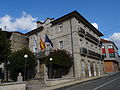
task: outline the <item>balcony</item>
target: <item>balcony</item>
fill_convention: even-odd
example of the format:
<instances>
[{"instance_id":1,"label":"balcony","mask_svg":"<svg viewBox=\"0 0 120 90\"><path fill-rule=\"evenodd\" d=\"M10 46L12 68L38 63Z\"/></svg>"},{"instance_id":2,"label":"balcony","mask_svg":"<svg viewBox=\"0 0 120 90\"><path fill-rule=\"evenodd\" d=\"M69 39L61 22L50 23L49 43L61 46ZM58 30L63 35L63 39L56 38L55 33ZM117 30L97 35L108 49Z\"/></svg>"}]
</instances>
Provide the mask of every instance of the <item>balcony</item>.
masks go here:
<instances>
[{"instance_id":1,"label":"balcony","mask_svg":"<svg viewBox=\"0 0 120 90\"><path fill-rule=\"evenodd\" d=\"M99 41L99 47L102 47L102 41Z\"/></svg>"},{"instance_id":2,"label":"balcony","mask_svg":"<svg viewBox=\"0 0 120 90\"><path fill-rule=\"evenodd\" d=\"M100 59L102 58L101 54L95 52L90 50L88 50L88 55L87 53L88 56L93 58Z\"/></svg>"},{"instance_id":3,"label":"balcony","mask_svg":"<svg viewBox=\"0 0 120 90\"><path fill-rule=\"evenodd\" d=\"M92 35L87 32L86 33L86 37L85 38L91 42L97 45L99 44L99 40Z\"/></svg>"},{"instance_id":4,"label":"balcony","mask_svg":"<svg viewBox=\"0 0 120 90\"><path fill-rule=\"evenodd\" d=\"M87 55L87 49L82 47L81 49L80 47L80 54L83 55Z\"/></svg>"},{"instance_id":5,"label":"balcony","mask_svg":"<svg viewBox=\"0 0 120 90\"><path fill-rule=\"evenodd\" d=\"M80 27L79 29L78 27L78 32L79 36L84 37L85 35L85 30L84 29Z\"/></svg>"},{"instance_id":6,"label":"balcony","mask_svg":"<svg viewBox=\"0 0 120 90\"><path fill-rule=\"evenodd\" d=\"M43 51L39 51L41 52L36 53L37 58L42 58L46 56L45 52Z\"/></svg>"}]
</instances>

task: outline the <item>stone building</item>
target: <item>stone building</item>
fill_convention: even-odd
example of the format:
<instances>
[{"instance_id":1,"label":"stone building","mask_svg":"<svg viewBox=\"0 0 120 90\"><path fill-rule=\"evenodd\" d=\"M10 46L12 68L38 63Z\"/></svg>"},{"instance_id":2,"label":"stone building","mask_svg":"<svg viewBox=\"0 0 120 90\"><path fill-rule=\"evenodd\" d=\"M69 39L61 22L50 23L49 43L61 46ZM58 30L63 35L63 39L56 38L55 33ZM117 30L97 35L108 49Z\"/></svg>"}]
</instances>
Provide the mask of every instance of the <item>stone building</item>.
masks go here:
<instances>
[{"instance_id":1,"label":"stone building","mask_svg":"<svg viewBox=\"0 0 120 90\"><path fill-rule=\"evenodd\" d=\"M38 27L35 29L25 34L29 36L29 47L31 51L35 52L38 56L38 62L40 63L38 67L38 73L46 73L46 69L41 69L45 67L44 63L44 60L41 60L39 56L50 53L49 52L49 50L54 49L64 49L71 53L74 57L74 64L69 73L66 77L75 77L76 80L79 79L95 76L103 74L103 61L101 49L102 43L101 45L100 37L104 35L100 32L90 23L82 16L76 11L74 11L57 19L49 18L48 18L43 22L38 21L37 24ZM41 54L39 53L43 50L40 49L40 40L41 38L44 42L45 36L46 33L52 41L53 45L53 49L50 44L46 43L46 48L45 53Z\"/></svg>"},{"instance_id":2,"label":"stone building","mask_svg":"<svg viewBox=\"0 0 120 90\"><path fill-rule=\"evenodd\" d=\"M28 48L28 38L22 33L14 31L16 32L1 31L4 32L5 32L7 36L8 40L9 39L11 43L11 51L13 52L24 48ZM2 74L4 74L4 78L6 79L7 78L6 71L4 67L4 63L3 63L1 64L0 65L0 71L1 69L0 73ZM8 64L9 64L9 63L8 62ZM3 73L1 73L1 72L2 72Z\"/></svg>"},{"instance_id":3,"label":"stone building","mask_svg":"<svg viewBox=\"0 0 120 90\"><path fill-rule=\"evenodd\" d=\"M102 48L102 52L105 58L104 59L104 71L107 72L118 72L119 70L120 56L119 58L118 50L117 46L114 44L115 43L109 40L101 39L102 43L103 43Z\"/></svg>"},{"instance_id":4,"label":"stone building","mask_svg":"<svg viewBox=\"0 0 120 90\"><path fill-rule=\"evenodd\" d=\"M28 39L25 35L25 34L18 32L10 32L12 33L10 37L11 44L11 48L12 52L23 49L24 48L28 48Z\"/></svg>"}]
</instances>

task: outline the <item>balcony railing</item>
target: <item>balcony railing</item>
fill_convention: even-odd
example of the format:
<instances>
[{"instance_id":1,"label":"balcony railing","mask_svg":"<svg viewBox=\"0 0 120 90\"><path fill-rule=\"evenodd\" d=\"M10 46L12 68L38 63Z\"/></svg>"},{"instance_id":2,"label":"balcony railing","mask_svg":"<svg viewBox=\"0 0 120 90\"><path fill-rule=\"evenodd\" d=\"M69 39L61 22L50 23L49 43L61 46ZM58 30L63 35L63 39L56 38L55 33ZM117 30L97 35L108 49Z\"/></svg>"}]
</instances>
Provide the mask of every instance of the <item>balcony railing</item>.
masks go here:
<instances>
[{"instance_id":1,"label":"balcony railing","mask_svg":"<svg viewBox=\"0 0 120 90\"><path fill-rule=\"evenodd\" d=\"M78 27L78 34L83 37L85 36L85 30L84 29L80 27L79 29Z\"/></svg>"},{"instance_id":2,"label":"balcony railing","mask_svg":"<svg viewBox=\"0 0 120 90\"><path fill-rule=\"evenodd\" d=\"M41 51L37 53L36 54L37 58L41 58L45 57L49 55L49 53L53 51L52 49L49 50Z\"/></svg>"},{"instance_id":3,"label":"balcony railing","mask_svg":"<svg viewBox=\"0 0 120 90\"><path fill-rule=\"evenodd\" d=\"M88 50L88 54L86 54L90 57L97 58L97 59L101 59L102 58L101 54L95 52L90 50Z\"/></svg>"},{"instance_id":4,"label":"balcony railing","mask_svg":"<svg viewBox=\"0 0 120 90\"><path fill-rule=\"evenodd\" d=\"M80 54L85 55L87 55L87 49L82 47L81 49L80 47Z\"/></svg>"},{"instance_id":5,"label":"balcony railing","mask_svg":"<svg viewBox=\"0 0 120 90\"><path fill-rule=\"evenodd\" d=\"M85 38L90 41L94 43L95 44L99 44L99 40L92 35L87 32L86 33L86 37Z\"/></svg>"}]
</instances>

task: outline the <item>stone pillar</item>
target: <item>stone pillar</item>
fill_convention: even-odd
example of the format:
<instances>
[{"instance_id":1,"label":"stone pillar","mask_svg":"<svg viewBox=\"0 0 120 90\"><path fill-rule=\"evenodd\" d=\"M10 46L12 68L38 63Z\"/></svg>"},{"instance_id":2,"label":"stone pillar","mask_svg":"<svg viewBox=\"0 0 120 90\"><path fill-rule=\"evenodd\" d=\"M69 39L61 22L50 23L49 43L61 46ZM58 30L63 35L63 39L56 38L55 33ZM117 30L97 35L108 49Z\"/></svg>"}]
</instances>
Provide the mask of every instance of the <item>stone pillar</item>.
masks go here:
<instances>
[{"instance_id":1,"label":"stone pillar","mask_svg":"<svg viewBox=\"0 0 120 90\"><path fill-rule=\"evenodd\" d=\"M48 69L45 65L44 68L44 81L45 83L48 78Z\"/></svg>"},{"instance_id":2,"label":"stone pillar","mask_svg":"<svg viewBox=\"0 0 120 90\"><path fill-rule=\"evenodd\" d=\"M75 79L77 80L81 78L81 66L80 62L81 60L80 55L76 53L75 55L74 53L74 67Z\"/></svg>"},{"instance_id":3,"label":"stone pillar","mask_svg":"<svg viewBox=\"0 0 120 90\"><path fill-rule=\"evenodd\" d=\"M93 63L93 64L94 76L96 76L97 75L96 70L96 63Z\"/></svg>"}]
</instances>

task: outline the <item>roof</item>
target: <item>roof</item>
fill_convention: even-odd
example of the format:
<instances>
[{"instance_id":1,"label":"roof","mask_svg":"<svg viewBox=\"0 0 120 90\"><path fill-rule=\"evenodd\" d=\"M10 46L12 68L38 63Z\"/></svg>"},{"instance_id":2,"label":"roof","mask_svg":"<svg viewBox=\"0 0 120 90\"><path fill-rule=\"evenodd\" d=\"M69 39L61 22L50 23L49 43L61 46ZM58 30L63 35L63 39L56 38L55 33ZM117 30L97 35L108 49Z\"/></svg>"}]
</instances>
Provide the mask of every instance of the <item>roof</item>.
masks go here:
<instances>
[{"instance_id":1,"label":"roof","mask_svg":"<svg viewBox=\"0 0 120 90\"><path fill-rule=\"evenodd\" d=\"M113 41L108 40L104 39L101 39L102 43L113 43L113 44L116 48L118 51L118 48Z\"/></svg>"},{"instance_id":2,"label":"roof","mask_svg":"<svg viewBox=\"0 0 120 90\"><path fill-rule=\"evenodd\" d=\"M103 34L99 31L90 23L81 15L79 15L81 14L76 11L74 11L70 13L59 18L51 22L53 26L54 25L55 25L63 21L70 19L72 17L74 17L81 21L94 32L98 35L101 36L103 36Z\"/></svg>"},{"instance_id":3,"label":"roof","mask_svg":"<svg viewBox=\"0 0 120 90\"><path fill-rule=\"evenodd\" d=\"M29 36L37 33L38 32L42 31L44 28L42 25L41 27L39 27L25 34L25 35Z\"/></svg>"},{"instance_id":4,"label":"roof","mask_svg":"<svg viewBox=\"0 0 120 90\"><path fill-rule=\"evenodd\" d=\"M46 18L44 22L40 21L35 22L37 23L43 24L48 20L54 20L54 18Z\"/></svg>"},{"instance_id":5,"label":"roof","mask_svg":"<svg viewBox=\"0 0 120 90\"><path fill-rule=\"evenodd\" d=\"M10 33L17 33L22 35L26 35L22 33L17 31L13 31Z\"/></svg>"},{"instance_id":6,"label":"roof","mask_svg":"<svg viewBox=\"0 0 120 90\"><path fill-rule=\"evenodd\" d=\"M17 31L10 31L12 32L6 31L1 31L5 33L6 33L8 39L11 37L12 33L17 33L21 35L25 35L24 36L26 35L22 33Z\"/></svg>"},{"instance_id":7,"label":"roof","mask_svg":"<svg viewBox=\"0 0 120 90\"><path fill-rule=\"evenodd\" d=\"M5 33L8 39L11 37L12 33L12 32L5 31L1 31Z\"/></svg>"},{"instance_id":8,"label":"roof","mask_svg":"<svg viewBox=\"0 0 120 90\"><path fill-rule=\"evenodd\" d=\"M101 39L101 40L103 43L112 42L110 41L105 39Z\"/></svg>"}]
</instances>

